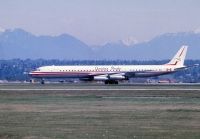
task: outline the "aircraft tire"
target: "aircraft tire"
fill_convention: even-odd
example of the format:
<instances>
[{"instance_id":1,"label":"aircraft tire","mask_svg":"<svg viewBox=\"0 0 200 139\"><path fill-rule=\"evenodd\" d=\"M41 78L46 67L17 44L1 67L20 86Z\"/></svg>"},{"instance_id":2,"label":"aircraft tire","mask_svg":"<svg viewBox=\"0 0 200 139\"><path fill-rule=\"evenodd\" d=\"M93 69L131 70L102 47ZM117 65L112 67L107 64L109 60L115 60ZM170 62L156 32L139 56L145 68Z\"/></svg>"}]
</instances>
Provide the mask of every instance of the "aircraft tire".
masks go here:
<instances>
[{"instance_id":1,"label":"aircraft tire","mask_svg":"<svg viewBox=\"0 0 200 139\"><path fill-rule=\"evenodd\" d=\"M45 84L45 82L43 78L40 83L43 85Z\"/></svg>"},{"instance_id":2,"label":"aircraft tire","mask_svg":"<svg viewBox=\"0 0 200 139\"><path fill-rule=\"evenodd\" d=\"M118 81L112 80L107 80L103 83L108 84L118 84Z\"/></svg>"},{"instance_id":3,"label":"aircraft tire","mask_svg":"<svg viewBox=\"0 0 200 139\"><path fill-rule=\"evenodd\" d=\"M103 83L108 84L109 84L109 81L107 80Z\"/></svg>"}]
</instances>

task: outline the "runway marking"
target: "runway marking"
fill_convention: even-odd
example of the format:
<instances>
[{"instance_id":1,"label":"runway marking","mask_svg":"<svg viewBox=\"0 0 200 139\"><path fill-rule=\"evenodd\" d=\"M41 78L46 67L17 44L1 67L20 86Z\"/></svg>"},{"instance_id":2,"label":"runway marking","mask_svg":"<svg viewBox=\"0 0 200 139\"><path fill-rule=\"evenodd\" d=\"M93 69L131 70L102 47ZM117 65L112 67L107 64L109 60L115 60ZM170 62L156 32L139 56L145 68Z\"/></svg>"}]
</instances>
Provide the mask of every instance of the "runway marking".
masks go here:
<instances>
[{"instance_id":1,"label":"runway marking","mask_svg":"<svg viewBox=\"0 0 200 139\"><path fill-rule=\"evenodd\" d=\"M82 89L72 89L74 88L70 89L71 88L67 89L23 89L25 88L17 89L10 89L4 88L6 89L2 88L4 89L0 89L0 91L200 91L200 89L183 89L179 88L175 89L155 89L157 88L153 89L84 89L86 88Z\"/></svg>"}]
</instances>

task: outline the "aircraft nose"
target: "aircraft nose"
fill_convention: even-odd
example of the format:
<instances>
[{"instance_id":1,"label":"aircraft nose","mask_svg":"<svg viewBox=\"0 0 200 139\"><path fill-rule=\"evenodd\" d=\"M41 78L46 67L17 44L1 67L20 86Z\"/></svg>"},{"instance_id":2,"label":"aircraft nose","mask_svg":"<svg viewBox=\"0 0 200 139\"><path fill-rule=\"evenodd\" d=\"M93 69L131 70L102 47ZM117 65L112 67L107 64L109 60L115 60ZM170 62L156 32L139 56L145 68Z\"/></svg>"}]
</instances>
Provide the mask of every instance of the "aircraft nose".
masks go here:
<instances>
[{"instance_id":1,"label":"aircraft nose","mask_svg":"<svg viewBox=\"0 0 200 139\"><path fill-rule=\"evenodd\" d=\"M35 72L36 71L32 71L28 73L29 76L33 76Z\"/></svg>"}]
</instances>

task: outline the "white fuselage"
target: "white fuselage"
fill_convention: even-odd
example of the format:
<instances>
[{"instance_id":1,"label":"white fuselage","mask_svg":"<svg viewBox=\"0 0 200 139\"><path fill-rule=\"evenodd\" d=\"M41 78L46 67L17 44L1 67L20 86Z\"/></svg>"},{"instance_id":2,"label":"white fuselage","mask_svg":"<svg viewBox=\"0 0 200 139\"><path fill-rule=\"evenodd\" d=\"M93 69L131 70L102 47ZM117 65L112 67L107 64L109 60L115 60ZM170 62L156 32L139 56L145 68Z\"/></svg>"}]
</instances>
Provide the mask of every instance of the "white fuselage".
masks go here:
<instances>
[{"instance_id":1,"label":"white fuselage","mask_svg":"<svg viewBox=\"0 0 200 139\"><path fill-rule=\"evenodd\" d=\"M34 78L39 78L43 80L43 79L48 78L78 78L81 80L89 80L87 81L98 80L105 81L106 85L108 83L118 83L117 80L128 80L129 78L140 77L150 77L162 75L171 73L177 71L178 69L182 69L186 67L184 65L184 61L186 54L187 50L187 46L182 46L173 58L167 63L163 65L95 65L75 66L45 66L41 67L36 70L29 73L30 76Z\"/></svg>"},{"instance_id":2,"label":"white fuselage","mask_svg":"<svg viewBox=\"0 0 200 139\"><path fill-rule=\"evenodd\" d=\"M175 71L176 67L171 65L108 65L110 66L104 65L96 65L94 66L89 65L85 66L47 66L41 67L36 70L29 73L33 78L78 78L88 80L115 80L123 80L135 77L148 77L157 76L170 73Z\"/></svg>"}]
</instances>

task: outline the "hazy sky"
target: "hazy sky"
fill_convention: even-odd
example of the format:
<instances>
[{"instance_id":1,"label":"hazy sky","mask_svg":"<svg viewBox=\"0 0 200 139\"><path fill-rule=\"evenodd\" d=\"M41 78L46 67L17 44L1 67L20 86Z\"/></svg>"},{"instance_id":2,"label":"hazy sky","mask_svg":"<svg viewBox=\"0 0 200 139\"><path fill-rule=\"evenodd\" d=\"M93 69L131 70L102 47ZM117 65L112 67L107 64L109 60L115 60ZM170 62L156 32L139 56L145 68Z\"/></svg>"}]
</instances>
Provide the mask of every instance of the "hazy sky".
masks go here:
<instances>
[{"instance_id":1,"label":"hazy sky","mask_svg":"<svg viewBox=\"0 0 200 139\"><path fill-rule=\"evenodd\" d=\"M119 40L132 37L140 41L148 40L160 34L169 32L200 31L200 0L0 0L0 30L8 28L21 28L38 35L42 35L46 34L51 35L56 35L64 33L70 34L89 44L102 44L106 42Z\"/></svg>"}]
</instances>

